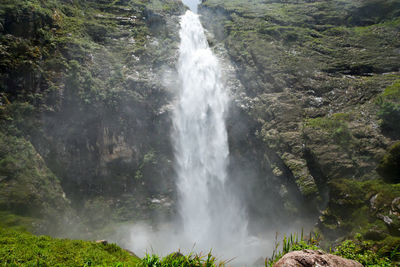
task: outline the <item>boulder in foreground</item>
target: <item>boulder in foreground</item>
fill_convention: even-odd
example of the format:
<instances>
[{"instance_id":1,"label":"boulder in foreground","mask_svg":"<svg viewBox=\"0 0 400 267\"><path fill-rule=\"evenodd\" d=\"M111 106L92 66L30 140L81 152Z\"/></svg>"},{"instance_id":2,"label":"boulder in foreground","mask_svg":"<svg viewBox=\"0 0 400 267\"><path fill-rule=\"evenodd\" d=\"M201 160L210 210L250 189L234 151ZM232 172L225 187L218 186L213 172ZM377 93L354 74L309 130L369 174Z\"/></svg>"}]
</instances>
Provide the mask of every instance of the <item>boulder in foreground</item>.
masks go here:
<instances>
[{"instance_id":1,"label":"boulder in foreground","mask_svg":"<svg viewBox=\"0 0 400 267\"><path fill-rule=\"evenodd\" d=\"M274 264L273 267L313 267L318 266L341 267L363 267L363 265L353 260L345 259L341 257L335 255L329 254L319 250L318 251L312 250L304 250L300 251L295 251L288 253L282 257L279 261Z\"/></svg>"}]
</instances>

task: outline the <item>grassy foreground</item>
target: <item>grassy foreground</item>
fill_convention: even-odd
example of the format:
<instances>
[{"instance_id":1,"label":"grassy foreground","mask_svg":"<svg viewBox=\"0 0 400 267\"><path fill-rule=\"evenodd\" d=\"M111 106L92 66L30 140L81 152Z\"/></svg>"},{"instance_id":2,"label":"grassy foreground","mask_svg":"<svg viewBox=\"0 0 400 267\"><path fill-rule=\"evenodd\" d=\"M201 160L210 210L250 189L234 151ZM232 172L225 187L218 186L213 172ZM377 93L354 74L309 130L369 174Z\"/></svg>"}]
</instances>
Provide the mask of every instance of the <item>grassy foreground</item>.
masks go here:
<instances>
[{"instance_id":1,"label":"grassy foreground","mask_svg":"<svg viewBox=\"0 0 400 267\"><path fill-rule=\"evenodd\" d=\"M137 266L141 261L140 259L114 244L104 244L87 241L62 239L57 239L46 236L36 236L29 233L4 228L0 228L0 262L1 266Z\"/></svg>"},{"instance_id":2,"label":"grassy foreground","mask_svg":"<svg viewBox=\"0 0 400 267\"><path fill-rule=\"evenodd\" d=\"M2 228L0 225L0 266L109 266L120 267L124 266L147 267L210 267L225 266L226 262L220 262L210 253L204 255L198 254L183 255L179 252L172 253L166 257L162 258L156 255L147 255L142 259L114 244L106 244L80 240L58 239L47 236L36 236L27 232L10 228ZM356 260L366 266L378 266L383 267L398 266L400 254L400 250L398 246L392 250L387 255L374 251L373 244L361 240L361 235L357 235L354 241L346 240L329 252L345 258ZM286 254L292 251L307 249L317 250L322 248L319 245L320 240L318 235L310 235L309 239L302 234L300 236L294 234L284 238L282 242L276 242L276 246L272 256L266 259L265 266L270 267ZM278 249L281 243L282 249Z\"/></svg>"},{"instance_id":3,"label":"grassy foreground","mask_svg":"<svg viewBox=\"0 0 400 267\"><path fill-rule=\"evenodd\" d=\"M147 255L143 260L114 244L105 244L88 241L63 239L58 239L47 236L36 236L27 232L10 228L0 228L0 266L80 266L84 267L89 266L106 266L121 267L125 266L144 267L173 267L177 266L186 267L198 267L202 266L207 267L223 266L225 263L217 263L215 258L210 253L206 255L199 255L195 254L183 255L178 252L173 253L163 258L156 255Z\"/></svg>"}]
</instances>

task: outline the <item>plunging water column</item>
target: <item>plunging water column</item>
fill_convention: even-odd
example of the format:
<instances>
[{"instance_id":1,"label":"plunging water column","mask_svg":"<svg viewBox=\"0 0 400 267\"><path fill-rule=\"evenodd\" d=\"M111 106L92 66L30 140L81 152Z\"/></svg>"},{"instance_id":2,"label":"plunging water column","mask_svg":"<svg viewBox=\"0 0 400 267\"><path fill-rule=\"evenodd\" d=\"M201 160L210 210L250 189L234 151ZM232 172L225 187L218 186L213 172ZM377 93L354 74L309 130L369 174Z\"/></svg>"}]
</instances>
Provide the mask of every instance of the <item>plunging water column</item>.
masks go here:
<instances>
[{"instance_id":1,"label":"plunging water column","mask_svg":"<svg viewBox=\"0 0 400 267\"><path fill-rule=\"evenodd\" d=\"M180 249L183 253L198 252L208 253L211 249L213 254L223 259L230 259L235 258L234 265L239 266L253 266L254 261L265 253L266 244L262 240L249 236L247 230L247 218L243 207L230 189L230 182L227 172L229 156L228 138L225 121L228 110L229 98L228 93L221 80L221 70L217 59L209 47L198 15L188 10L181 18L178 76L180 86L177 95L173 113L173 129L172 138L175 150L175 164L177 176L178 206L180 217L180 223L165 221L158 222L157 229L144 225L137 224L131 228L132 241L130 248L137 253L142 253L152 251L164 255Z\"/></svg>"},{"instance_id":2,"label":"plunging water column","mask_svg":"<svg viewBox=\"0 0 400 267\"><path fill-rule=\"evenodd\" d=\"M247 223L245 215L238 201L230 192L227 187L227 170L229 151L225 118L228 108L228 95L221 81L221 73L217 58L213 54L209 47L198 15L188 10L181 20L180 38L181 38L178 72L181 83L181 88L173 115L174 129L173 137L175 148L177 175L177 182L179 197L179 209L183 222L183 234L186 241L196 244L197 248L208 250L212 248L216 250L225 251L233 246L232 242L243 242L247 235Z\"/></svg>"}]
</instances>

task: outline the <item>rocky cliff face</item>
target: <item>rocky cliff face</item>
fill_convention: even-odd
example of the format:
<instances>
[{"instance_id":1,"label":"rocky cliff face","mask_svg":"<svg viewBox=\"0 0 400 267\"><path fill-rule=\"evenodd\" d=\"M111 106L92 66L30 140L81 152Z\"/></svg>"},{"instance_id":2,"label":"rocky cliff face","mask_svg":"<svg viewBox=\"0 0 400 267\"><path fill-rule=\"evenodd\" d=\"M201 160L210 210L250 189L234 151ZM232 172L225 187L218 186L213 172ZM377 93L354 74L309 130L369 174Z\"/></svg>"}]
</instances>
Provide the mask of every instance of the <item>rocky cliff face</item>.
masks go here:
<instances>
[{"instance_id":1,"label":"rocky cliff face","mask_svg":"<svg viewBox=\"0 0 400 267\"><path fill-rule=\"evenodd\" d=\"M137 218L148 219L152 210L169 206L174 191L170 130L169 104L172 100L173 76L177 52L179 21L178 17L183 11L183 5L177 1L137 1L3 1L0 8L1 36L1 82L2 102L1 107L2 131L7 138L14 136L30 141L48 167L57 177L72 206L88 225L101 227L113 220L122 221ZM30 203L20 203L28 208Z\"/></svg>"},{"instance_id":2,"label":"rocky cliff face","mask_svg":"<svg viewBox=\"0 0 400 267\"><path fill-rule=\"evenodd\" d=\"M399 117L399 64L400 4L396 1L375 0L365 1L257 1L252 2L208 0L202 2L203 22L210 32L210 41L218 49L222 45L232 63L242 87L233 87L236 107L254 123L247 133L254 141L245 143L265 156L258 156L269 171L259 179L267 180L280 191L282 201L288 201L285 196L300 193L300 201L288 203L282 207L290 214L299 214L298 206L306 206L313 216L319 215L319 229L331 239L351 234L375 224L386 235L392 227L383 218L393 213L389 208L397 193L397 187L383 182L376 169L384 154L399 138L397 126L391 120ZM368 200L375 192L388 198L379 202L380 208L372 208ZM356 188L367 190L357 195ZM353 202L357 197L361 197L360 202Z\"/></svg>"}]
</instances>

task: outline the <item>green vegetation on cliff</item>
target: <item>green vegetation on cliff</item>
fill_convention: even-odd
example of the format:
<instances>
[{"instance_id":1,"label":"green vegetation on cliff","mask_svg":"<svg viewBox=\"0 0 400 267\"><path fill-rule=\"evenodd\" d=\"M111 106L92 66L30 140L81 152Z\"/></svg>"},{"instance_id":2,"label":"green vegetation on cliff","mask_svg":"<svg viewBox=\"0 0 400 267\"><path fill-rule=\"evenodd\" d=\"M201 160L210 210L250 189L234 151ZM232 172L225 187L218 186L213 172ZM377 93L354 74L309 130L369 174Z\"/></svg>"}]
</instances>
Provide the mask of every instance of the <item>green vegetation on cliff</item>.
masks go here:
<instances>
[{"instance_id":1,"label":"green vegetation on cliff","mask_svg":"<svg viewBox=\"0 0 400 267\"><path fill-rule=\"evenodd\" d=\"M355 260L367 267L380 266L382 267L397 266L399 258L399 254L398 245L391 248L393 250L383 252L379 250L378 254L374 248L375 243L371 242L358 240L346 240L339 245L335 249L334 254L349 259Z\"/></svg>"},{"instance_id":2,"label":"green vegetation on cliff","mask_svg":"<svg viewBox=\"0 0 400 267\"><path fill-rule=\"evenodd\" d=\"M390 258L396 261L400 261L398 250L400 246L400 240L399 233L400 221L398 217L399 213L400 195L400 184L387 184L380 180L375 180L359 181L347 179L340 179L330 182L330 200L327 208L322 214L320 218L319 227L324 234L324 237L329 240L335 240L338 238L358 236L359 242L363 241L362 247L372 249L377 255Z\"/></svg>"},{"instance_id":3,"label":"green vegetation on cliff","mask_svg":"<svg viewBox=\"0 0 400 267\"><path fill-rule=\"evenodd\" d=\"M400 183L400 142L398 142L392 146L382 159L379 165L378 166L377 171L386 181L394 183Z\"/></svg>"},{"instance_id":4,"label":"green vegetation on cliff","mask_svg":"<svg viewBox=\"0 0 400 267\"><path fill-rule=\"evenodd\" d=\"M63 214L66 214L69 210L69 201L66 199L59 180L46 166L43 160L30 143L21 137L6 135L0 132L0 213L1 221L0 225L7 226L20 225L32 230L43 231L45 226L47 232L51 232L56 228L54 224L61 223Z\"/></svg>"},{"instance_id":5,"label":"green vegetation on cliff","mask_svg":"<svg viewBox=\"0 0 400 267\"><path fill-rule=\"evenodd\" d=\"M320 117L306 120L305 127L310 127L316 130L320 129L327 132L329 134L329 138L334 142L347 149L351 149L350 145L352 141L353 137L351 133L348 128L347 121L349 120L350 114L340 113L336 113L329 117Z\"/></svg>"},{"instance_id":6,"label":"green vegetation on cliff","mask_svg":"<svg viewBox=\"0 0 400 267\"><path fill-rule=\"evenodd\" d=\"M66 207L67 201L62 197L63 193L58 180L51 171L47 169L43 160L34 149L31 144L23 139L12 136L7 136L0 133L0 171L1 177L0 192L0 210L9 210L21 215L37 215L49 213L57 214Z\"/></svg>"},{"instance_id":7,"label":"green vegetation on cliff","mask_svg":"<svg viewBox=\"0 0 400 267\"><path fill-rule=\"evenodd\" d=\"M387 87L381 95L377 98L376 102L379 107L378 116L382 120L381 125L384 131L391 133L396 138L400 138L399 134L400 132L400 126L398 122L400 121L400 80L396 80L393 84Z\"/></svg>"}]
</instances>

